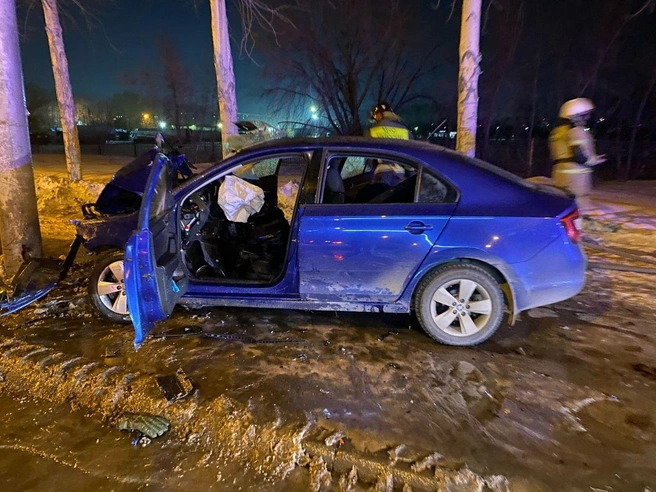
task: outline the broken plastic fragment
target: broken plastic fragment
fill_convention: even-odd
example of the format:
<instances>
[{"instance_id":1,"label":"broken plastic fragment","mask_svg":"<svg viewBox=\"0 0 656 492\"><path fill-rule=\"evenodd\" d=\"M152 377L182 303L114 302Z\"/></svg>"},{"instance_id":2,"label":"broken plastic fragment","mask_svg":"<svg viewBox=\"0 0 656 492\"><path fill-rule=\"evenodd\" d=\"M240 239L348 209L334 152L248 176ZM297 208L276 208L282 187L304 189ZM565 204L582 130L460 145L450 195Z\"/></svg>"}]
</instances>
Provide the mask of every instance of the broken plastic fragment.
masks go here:
<instances>
[{"instance_id":1,"label":"broken plastic fragment","mask_svg":"<svg viewBox=\"0 0 656 492\"><path fill-rule=\"evenodd\" d=\"M167 400L170 402L174 402L185 398L190 395L194 386L182 369L178 369L175 374L170 375L158 376L156 380L158 386Z\"/></svg>"},{"instance_id":2,"label":"broken plastic fragment","mask_svg":"<svg viewBox=\"0 0 656 492\"><path fill-rule=\"evenodd\" d=\"M118 427L119 430L132 432L135 431L141 433L147 437L153 439L161 436L170 430L170 423L165 417L157 415L129 414L124 414L122 418L119 420Z\"/></svg>"}]
</instances>

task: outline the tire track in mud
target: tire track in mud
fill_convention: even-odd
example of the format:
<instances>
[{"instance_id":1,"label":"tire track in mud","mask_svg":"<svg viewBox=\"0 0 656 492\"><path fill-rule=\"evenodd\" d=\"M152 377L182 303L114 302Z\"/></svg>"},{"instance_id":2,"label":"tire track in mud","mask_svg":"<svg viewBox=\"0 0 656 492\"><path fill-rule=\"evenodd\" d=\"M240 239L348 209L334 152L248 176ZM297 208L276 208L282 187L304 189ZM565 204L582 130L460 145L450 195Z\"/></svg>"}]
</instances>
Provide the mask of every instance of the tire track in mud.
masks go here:
<instances>
[{"instance_id":1,"label":"tire track in mud","mask_svg":"<svg viewBox=\"0 0 656 492\"><path fill-rule=\"evenodd\" d=\"M435 453L427 457L425 453L399 465L396 459L387 461L375 456L367 456L338 449L340 438L328 441L319 439L315 420L308 415L305 423L284 424L277 419L265 424L257 423L249 411L240 403L224 395L207 402L201 402L198 392L186 400L171 404L163 399L151 376L131 372L124 366L107 367L83 357L73 357L57 351L14 339L0 339L0 390L16 396L30 396L58 404L67 403L73 408L89 411L106 423L113 425L124 412L162 415L171 422L173 435L183 443L209 452L224 464L237 462L271 483L284 479L300 466L306 469L311 490L354 490L363 485L373 486L376 491L396 490L509 491L511 486L504 476L480 476L466 467L453 469L440 466L440 455Z\"/></svg>"}]
</instances>

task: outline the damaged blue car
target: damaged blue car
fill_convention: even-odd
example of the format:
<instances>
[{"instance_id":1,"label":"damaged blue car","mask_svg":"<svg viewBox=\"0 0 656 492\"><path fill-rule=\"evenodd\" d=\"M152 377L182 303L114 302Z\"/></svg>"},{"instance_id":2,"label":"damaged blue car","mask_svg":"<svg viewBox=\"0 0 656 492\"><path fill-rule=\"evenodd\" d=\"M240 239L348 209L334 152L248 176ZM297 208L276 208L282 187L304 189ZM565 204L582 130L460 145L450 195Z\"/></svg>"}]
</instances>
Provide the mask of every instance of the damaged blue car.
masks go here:
<instances>
[{"instance_id":1,"label":"damaged blue car","mask_svg":"<svg viewBox=\"0 0 656 492\"><path fill-rule=\"evenodd\" d=\"M511 323L518 312L571 298L583 288L586 260L580 244L578 212L574 199L559 189L528 183L491 165L434 145L418 142L356 138L277 140L248 148L204 172L176 186L178 164L161 154L154 161L140 202L136 229L128 240L122 269L116 272L114 296L127 306L135 329L135 345L141 344L157 323L170 315L178 303L197 307L221 306L402 313L415 313L426 333L442 344L469 346L483 342L495 333L507 313Z\"/></svg>"}]
</instances>

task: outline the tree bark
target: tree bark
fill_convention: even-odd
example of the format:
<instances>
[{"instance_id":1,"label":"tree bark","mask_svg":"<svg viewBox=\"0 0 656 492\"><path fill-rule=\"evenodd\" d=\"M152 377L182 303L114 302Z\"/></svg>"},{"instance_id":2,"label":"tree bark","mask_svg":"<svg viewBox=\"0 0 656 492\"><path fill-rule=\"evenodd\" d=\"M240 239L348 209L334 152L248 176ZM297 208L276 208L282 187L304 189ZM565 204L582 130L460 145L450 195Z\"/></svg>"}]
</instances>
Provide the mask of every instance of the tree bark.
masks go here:
<instances>
[{"instance_id":1,"label":"tree bark","mask_svg":"<svg viewBox=\"0 0 656 492\"><path fill-rule=\"evenodd\" d=\"M225 158L229 136L237 134L237 129L235 124L237 120L237 107L233 61L230 44L229 31L225 0L210 0L213 45L214 49L214 58L220 119L222 126L222 153Z\"/></svg>"},{"instance_id":2,"label":"tree bark","mask_svg":"<svg viewBox=\"0 0 656 492\"><path fill-rule=\"evenodd\" d=\"M30 147L28 123L19 46L15 0L0 0L0 89L0 179L0 236L4 261L5 274L10 277L16 273L24 260L41 255L41 237L38 216Z\"/></svg>"},{"instance_id":3,"label":"tree bark","mask_svg":"<svg viewBox=\"0 0 656 492\"><path fill-rule=\"evenodd\" d=\"M541 61L541 50L537 54L536 59L535 74L533 79L533 83L531 105L531 112L529 124L530 126L528 136L529 142L527 160L527 170L526 177L531 177L533 170L534 146L534 134L536 114L537 107L538 87L539 76Z\"/></svg>"},{"instance_id":4,"label":"tree bark","mask_svg":"<svg viewBox=\"0 0 656 492\"><path fill-rule=\"evenodd\" d=\"M76 110L70 80L68 67L58 9L57 0L42 0L47 35L58 103L62 126L66 164L71 181L75 182L82 179L81 162L81 155L76 118Z\"/></svg>"},{"instance_id":5,"label":"tree bark","mask_svg":"<svg viewBox=\"0 0 656 492\"><path fill-rule=\"evenodd\" d=\"M478 81L480 73L480 63L481 57L479 45L481 12L481 0L464 0L463 5L461 25L461 33L459 50L460 60L458 92L458 122L456 150L472 157L475 157L479 98L478 89Z\"/></svg>"}]
</instances>

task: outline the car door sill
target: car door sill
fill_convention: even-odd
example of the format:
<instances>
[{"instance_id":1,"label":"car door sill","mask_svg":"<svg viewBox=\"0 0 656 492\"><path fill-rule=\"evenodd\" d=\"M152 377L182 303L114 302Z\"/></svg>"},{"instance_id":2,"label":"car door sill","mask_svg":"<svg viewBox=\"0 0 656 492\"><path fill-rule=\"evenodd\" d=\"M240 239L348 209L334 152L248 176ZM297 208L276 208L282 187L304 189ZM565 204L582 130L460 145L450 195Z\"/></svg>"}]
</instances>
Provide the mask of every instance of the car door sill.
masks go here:
<instances>
[{"instance_id":1,"label":"car door sill","mask_svg":"<svg viewBox=\"0 0 656 492\"><path fill-rule=\"evenodd\" d=\"M232 298L227 297L219 298L208 298L189 297L180 299L179 303L193 308L210 307L237 307L260 308L289 309L327 311L372 312L389 313L409 313L410 309L407 303L401 301L393 303L370 303L339 301L324 301L293 299L274 299L258 298L254 299Z\"/></svg>"}]
</instances>

